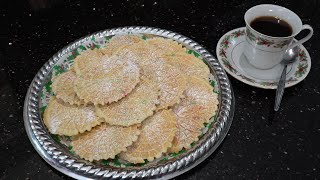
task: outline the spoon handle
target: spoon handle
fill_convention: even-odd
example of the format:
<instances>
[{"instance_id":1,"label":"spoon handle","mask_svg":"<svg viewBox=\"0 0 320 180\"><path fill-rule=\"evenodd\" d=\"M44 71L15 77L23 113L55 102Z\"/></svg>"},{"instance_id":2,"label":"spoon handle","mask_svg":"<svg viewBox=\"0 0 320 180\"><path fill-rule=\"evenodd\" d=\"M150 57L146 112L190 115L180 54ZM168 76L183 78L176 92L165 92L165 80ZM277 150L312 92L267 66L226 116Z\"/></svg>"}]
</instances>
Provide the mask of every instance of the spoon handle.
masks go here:
<instances>
[{"instance_id":1,"label":"spoon handle","mask_svg":"<svg viewBox=\"0 0 320 180\"><path fill-rule=\"evenodd\" d=\"M277 87L276 96L274 108L274 111L278 111L279 109L282 98L284 92L286 79L286 75L287 65L285 65L283 70Z\"/></svg>"}]
</instances>

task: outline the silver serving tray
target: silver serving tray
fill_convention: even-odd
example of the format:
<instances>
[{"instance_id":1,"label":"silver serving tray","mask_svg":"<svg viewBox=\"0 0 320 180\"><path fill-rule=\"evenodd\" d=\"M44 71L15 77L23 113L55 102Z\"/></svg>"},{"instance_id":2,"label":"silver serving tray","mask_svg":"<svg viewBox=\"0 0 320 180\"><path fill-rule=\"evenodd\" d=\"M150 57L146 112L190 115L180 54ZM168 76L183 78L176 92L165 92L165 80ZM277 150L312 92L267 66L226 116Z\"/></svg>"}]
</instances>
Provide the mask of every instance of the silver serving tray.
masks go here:
<instances>
[{"instance_id":1,"label":"silver serving tray","mask_svg":"<svg viewBox=\"0 0 320 180\"><path fill-rule=\"evenodd\" d=\"M213 153L223 140L227 133L232 122L234 111L234 99L232 87L225 72L216 59L206 50L200 45L189 38L174 32L156 28L148 27L124 27L100 31L80 39L68 45L57 53L45 63L33 79L26 95L24 106L24 122L26 131L33 146L43 159L53 167L59 171L67 175L77 179L125 178L169 179L179 175L191 169L200 163ZM211 127L203 137L190 149L176 157L164 162L151 163L140 167L120 168L95 164L83 160L74 156L64 147L53 139L45 127L39 111L40 95L44 85L47 82L51 75L53 67L65 55L78 47L83 43L95 37L106 37L118 34L137 34L154 35L172 39L182 44L188 49L192 50L200 54L201 58L210 66L211 73L217 82L219 94L219 109L217 113L217 118Z\"/></svg>"}]
</instances>

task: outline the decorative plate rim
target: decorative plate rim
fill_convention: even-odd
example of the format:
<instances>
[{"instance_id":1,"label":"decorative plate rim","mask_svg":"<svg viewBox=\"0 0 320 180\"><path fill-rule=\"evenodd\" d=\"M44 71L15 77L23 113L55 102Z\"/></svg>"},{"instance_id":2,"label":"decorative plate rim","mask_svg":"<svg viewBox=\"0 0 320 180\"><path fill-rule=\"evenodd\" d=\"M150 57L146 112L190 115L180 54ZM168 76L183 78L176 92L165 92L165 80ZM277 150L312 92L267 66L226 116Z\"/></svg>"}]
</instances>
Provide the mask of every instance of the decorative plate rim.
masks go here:
<instances>
[{"instance_id":1,"label":"decorative plate rim","mask_svg":"<svg viewBox=\"0 0 320 180\"><path fill-rule=\"evenodd\" d=\"M235 102L232 88L226 73L220 65L217 59L212 56L207 50L193 40L174 32L162 29L149 27L137 26L125 27L109 29L97 32L77 40L64 47L45 63L38 72L32 81L25 98L23 115L25 128L28 136L32 144L41 157L50 165L59 171L71 177L78 179L115 178L148 178L152 179L156 178L167 179L177 176L191 169L204 160L216 150L226 135L232 123ZM135 34L151 34L172 39L195 51L200 54L209 66L211 70L215 75L219 88L219 109L217 113L216 121L210 130L206 134L196 147L182 154L174 160L169 161L155 166L143 168L143 167L138 170L128 168L107 168L104 166L95 165L73 156L54 141L44 126L39 110L39 106L40 94L45 83L54 66L62 56L76 48L82 43L94 37L101 37L114 35L128 32Z\"/></svg>"},{"instance_id":2,"label":"decorative plate rim","mask_svg":"<svg viewBox=\"0 0 320 180\"><path fill-rule=\"evenodd\" d=\"M274 84L262 84L255 82L251 82L249 79L251 79L247 77L239 73L240 72L235 73L228 69L229 68L225 65L219 52L220 50L220 45L226 36L227 36L234 32L244 30L247 28L245 27L241 27L229 31L222 36L219 40L216 47L216 52L217 58L219 62L226 72L238 80L242 82L251 86L266 89L276 89L278 85ZM307 65L306 71L303 75L297 78L296 81L288 82L286 82L285 86L286 88L289 87L293 86L299 83L306 78L311 68L311 58L306 48L305 48L302 43L300 46L299 44L301 51L302 49L305 53L306 58L307 62L306 62L308 66Z\"/></svg>"}]
</instances>

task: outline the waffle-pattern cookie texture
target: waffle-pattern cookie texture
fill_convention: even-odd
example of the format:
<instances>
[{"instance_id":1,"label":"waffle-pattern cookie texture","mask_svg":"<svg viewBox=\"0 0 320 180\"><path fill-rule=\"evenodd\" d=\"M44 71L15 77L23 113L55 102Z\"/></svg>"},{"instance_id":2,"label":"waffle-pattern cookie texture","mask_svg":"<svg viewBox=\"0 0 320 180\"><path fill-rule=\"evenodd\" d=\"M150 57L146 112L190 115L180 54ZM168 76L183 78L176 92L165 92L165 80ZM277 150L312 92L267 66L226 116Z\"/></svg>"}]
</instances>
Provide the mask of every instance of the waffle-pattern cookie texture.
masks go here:
<instances>
[{"instance_id":1,"label":"waffle-pattern cookie texture","mask_svg":"<svg viewBox=\"0 0 320 180\"><path fill-rule=\"evenodd\" d=\"M96 111L98 116L104 119L105 122L112 125L129 126L134 124L138 124L145 120L147 117L152 116L156 109L156 105L158 102L158 97L160 94L159 89L156 82L150 80L145 77L130 94L119 101L118 102L103 106L96 106Z\"/></svg>"},{"instance_id":2,"label":"waffle-pattern cookie texture","mask_svg":"<svg viewBox=\"0 0 320 180\"><path fill-rule=\"evenodd\" d=\"M51 86L56 98L60 99L63 101L72 105L81 105L85 103L85 102L78 97L74 90L74 82L76 78L76 75L74 71L70 70L56 77L53 82Z\"/></svg>"},{"instance_id":3,"label":"waffle-pattern cookie texture","mask_svg":"<svg viewBox=\"0 0 320 180\"><path fill-rule=\"evenodd\" d=\"M77 77L74 84L74 88L77 95L87 103L99 104L103 105L115 102L128 95L135 87L139 83L140 79L140 69L138 65L129 59L124 60L119 58L118 56L103 56L97 63L100 65L90 70L86 69L86 72L79 75Z\"/></svg>"},{"instance_id":4,"label":"waffle-pattern cookie texture","mask_svg":"<svg viewBox=\"0 0 320 180\"><path fill-rule=\"evenodd\" d=\"M165 55L160 58L169 64L179 69L180 71L189 76L195 76L203 79L208 80L208 79L210 72L209 68L208 67L201 59L197 58L190 54L184 53L176 53L178 54L170 55Z\"/></svg>"},{"instance_id":5,"label":"waffle-pattern cookie texture","mask_svg":"<svg viewBox=\"0 0 320 180\"><path fill-rule=\"evenodd\" d=\"M157 113L153 116L144 121L141 128L141 133L138 139L132 146L128 147L127 151L120 154L120 158L127 161L134 163L144 163L146 158L149 162L157 158L161 157L162 154L166 152L169 147L171 147L171 143L176 132L177 131L175 114L173 114L171 110L164 110Z\"/></svg>"},{"instance_id":6,"label":"waffle-pattern cookie texture","mask_svg":"<svg viewBox=\"0 0 320 180\"><path fill-rule=\"evenodd\" d=\"M50 133L54 134L71 136L88 131L89 131L94 127L98 125L102 122L100 118L94 114L94 106L78 106L72 105L65 103L58 99L54 97L52 97L45 111L43 116L44 122Z\"/></svg>"},{"instance_id":7,"label":"waffle-pattern cookie texture","mask_svg":"<svg viewBox=\"0 0 320 180\"><path fill-rule=\"evenodd\" d=\"M82 158L90 161L97 160L113 158L118 154L127 150L127 147L131 145L135 141L136 141L140 132L137 125L127 127L115 126L111 126L105 123L93 129L89 132L73 137L71 144L73 147L74 152Z\"/></svg>"},{"instance_id":8,"label":"waffle-pattern cookie texture","mask_svg":"<svg viewBox=\"0 0 320 180\"><path fill-rule=\"evenodd\" d=\"M195 77L190 76L188 80L187 87L184 93L185 97L179 104L173 107L173 111L177 119L177 124L178 130L173 141L173 146L169 150L169 152L179 152L182 148L189 149L192 142L198 141L198 137L201 133L201 129L204 127L204 123L208 123L210 119L215 113L218 107L218 102L217 95L213 91L213 87L206 81L202 79Z\"/></svg>"}]
</instances>

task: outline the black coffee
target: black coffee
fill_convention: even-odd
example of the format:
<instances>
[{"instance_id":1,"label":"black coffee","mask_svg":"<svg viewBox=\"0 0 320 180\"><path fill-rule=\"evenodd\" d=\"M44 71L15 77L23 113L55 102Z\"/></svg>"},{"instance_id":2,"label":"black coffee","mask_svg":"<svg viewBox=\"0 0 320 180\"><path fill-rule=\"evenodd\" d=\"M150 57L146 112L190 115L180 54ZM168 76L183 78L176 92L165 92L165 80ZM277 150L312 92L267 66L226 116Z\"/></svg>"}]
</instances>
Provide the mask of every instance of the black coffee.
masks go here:
<instances>
[{"instance_id":1,"label":"black coffee","mask_svg":"<svg viewBox=\"0 0 320 180\"><path fill-rule=\"evenodd\" d=\"M278 37L284 37L292 35L292 27L285 21L277 17L267 16L260 16L262 17L258 17L251 22L250 26L255 30L261 33L269 36Z\"/></svg>"}]
</instances>

